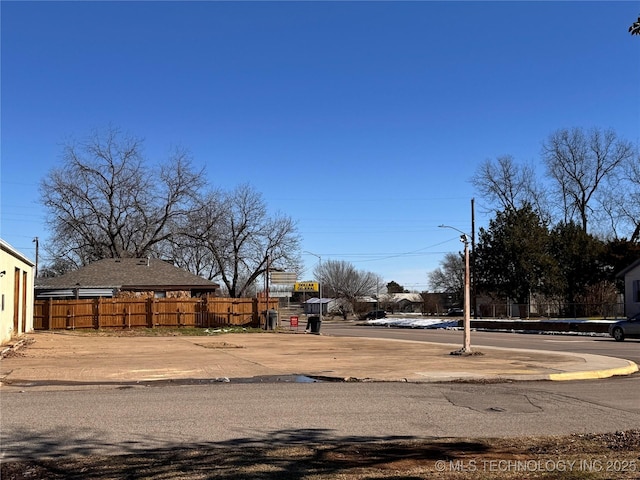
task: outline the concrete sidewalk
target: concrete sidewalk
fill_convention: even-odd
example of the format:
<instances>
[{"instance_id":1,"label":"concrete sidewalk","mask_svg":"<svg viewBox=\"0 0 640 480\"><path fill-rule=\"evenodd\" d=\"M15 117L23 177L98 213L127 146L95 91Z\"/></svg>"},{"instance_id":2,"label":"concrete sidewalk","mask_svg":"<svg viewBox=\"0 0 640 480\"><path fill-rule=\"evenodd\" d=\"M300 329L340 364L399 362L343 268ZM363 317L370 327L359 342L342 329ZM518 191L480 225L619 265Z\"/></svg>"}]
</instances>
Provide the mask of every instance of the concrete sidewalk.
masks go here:
<instances>
[{"instance_id":1,"label":"concrete sidewalk","mask_svg":"<svg viewBox=\"0 0 640 480\"><path fill-rule=\"evenodd\" d=\"M227 334L211 336L173 336L167 337L115 336L70 332L40 332L27 335L25 345L0 361L0 381L3 389L46 386L113 384L167 380L233 381L248 378L297 375L335 380L424 382L470 380L568 380L598 378L630 374L638 370L635 363L622 359L593 355L479 347L478 355L462 356L449 354L459 349L459 345L290 333Z\"/></svg>"}]
</instances>

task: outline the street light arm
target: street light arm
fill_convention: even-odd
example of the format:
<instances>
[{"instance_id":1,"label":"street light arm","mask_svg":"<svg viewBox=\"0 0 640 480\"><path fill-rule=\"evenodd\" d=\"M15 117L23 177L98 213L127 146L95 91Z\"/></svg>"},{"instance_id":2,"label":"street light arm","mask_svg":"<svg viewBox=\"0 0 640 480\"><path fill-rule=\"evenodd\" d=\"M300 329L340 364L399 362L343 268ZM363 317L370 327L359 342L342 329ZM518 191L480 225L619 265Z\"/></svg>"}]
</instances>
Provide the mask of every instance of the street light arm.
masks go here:
<instances>
[{"instance_id":1,"label":"street light arm","mask_svg":"<svg viewBox=\"0 0 640 480\"><path fill-rule=\"evenodd\" d=\"M447 228L452 229L460 233L463 243L467 243L468 241L469 235L463 231L455 227L447 225L442 224L438 226L440 227L438 228Z\"/></svg>"},{"instance_id":2,"label":"street light arm","mask_svg":"<svg viewBox=\"0 0 640 480\"><path fill-rule=\"evenodd\" d=\"M303 251L303 253L304 253L314 256L319 259L319 265L321 269L322 264L322 260L321 256L312 252L307 251ZM319 274L322 272L318 272Z\"/></svg>"},{"instance_id":3,"label":"street light arm","mask_svg":"<svg viewBox=\"0 0 640 480\"><path fill-rule=\"evenodd\" d=\"M314 256L318 258L320 260L321 260L321 256L317 254L307 251L303 251L303 253L309 254Z\"/></svg>"}]
</instances>

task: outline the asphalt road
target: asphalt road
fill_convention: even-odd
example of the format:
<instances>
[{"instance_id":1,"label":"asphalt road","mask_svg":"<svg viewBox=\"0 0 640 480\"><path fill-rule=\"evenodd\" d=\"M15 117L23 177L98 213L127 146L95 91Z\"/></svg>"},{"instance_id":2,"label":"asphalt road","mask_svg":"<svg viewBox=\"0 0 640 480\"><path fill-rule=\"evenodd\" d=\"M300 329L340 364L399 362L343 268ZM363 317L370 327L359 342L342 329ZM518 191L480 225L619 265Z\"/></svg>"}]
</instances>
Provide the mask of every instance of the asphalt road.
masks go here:
<instances>
[{"instance_id":1,"label":"asphalt road","mask_svg":"<svg viewBox=\"0 0 640 480\"><path fill-rule=\"evenodd\" d=\"M588 432L607 432L640 428L640 374L631 376L589 381L561 382L524 382L489 384L463 383L445 384L375 383L281 383L134 386L102 388L96 386L73 390L30 391L4 393L0 399L2 454L4 459L53 457L74 454L146 452L152 449L202 446L286 445L308 442L362 441L441 437L501 437ZM479 349L484 345L615 354L637 360L637 342L617 343L604 338L526 335L473 332L471 343ZM361 335L452 343L461 341L461 332L353 327L325 324L322 332L343 335Z\"/></svg>"},{"instance_id":2,"label":"asphalt road","mask_svg":"<svg viewBox=\"0 0 640 480\"><path fill-rule=\"evenodd\" d=\"M616 357L630 360L640 365L640 340L629 339L619 343L607 336L594 336L551 334L526 334L497 332L471 331L471 342L472 348L480 351L482 346L486 346L584 353ZM358 326L351 324L345 324L324 322L321 329L323 333L333 335L357 336L380 338L386 338L443 343L450 343L462 346L463 336L462 331L438 329L414 329Z\"/></svg>"},{"instance_id":3,"label":"asphalt road","mask_svg":"<svg viewBox=\"0 0 640 480\"><path fill-rule=\"evenodd\" d=\"M327 383L299 384L222 384L202 386L170 386L48 391L31 391L3 394L2 399L2 455L5 460L94 454L131 453L162 449L252 445L289 445L303 443L383 441L414 438L469 437L509 437L513 436L617 431L640 427L640 408L637 401L637 383L627 377L600 381L491 384Z\"/></svg>"}]
</instances>

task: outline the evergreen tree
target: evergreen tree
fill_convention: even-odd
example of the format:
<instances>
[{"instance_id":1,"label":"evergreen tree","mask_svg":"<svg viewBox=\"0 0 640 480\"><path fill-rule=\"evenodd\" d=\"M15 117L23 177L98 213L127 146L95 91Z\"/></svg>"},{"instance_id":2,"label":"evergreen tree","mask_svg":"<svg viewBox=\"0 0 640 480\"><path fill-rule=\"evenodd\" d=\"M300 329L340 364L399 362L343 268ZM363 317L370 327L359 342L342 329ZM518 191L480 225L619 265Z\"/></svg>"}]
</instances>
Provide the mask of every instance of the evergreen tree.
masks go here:
<instances>
[{"instance_id":1,"label":"evergreen tree","mask_svg":"<svg viewBox=\"0 0 640 480\"><path fill-rule=\"evenodd\" d=\"M488 229L481 228L479 234L479 242L476 248L476 277L479 287L488 292L499 294L513 300L522 305L527 304L531 293L545 292L549 288L555 269L553 258L548 254L549 232L547 227L533 210L531 205L525 204L522 208L510 209L497 213L495 219L491 220Z\"/></svg>"},{"instance_id":2,"label":"evergreen tree","mask_svg":"<svg viewBox=\"0 0 640 480\"><path fill-rule=\"evenodd\" d=\"M560 281L556 283L557 293L563 295L566 301L570 303L576 303L579 297L584 296L587 287L594 285L604 280L606 272L603 267L603 261L604 245L602 241L587 233L575 222L559 223L550 233L550 253L558 266Z\"/></svg>"}]
</instances>

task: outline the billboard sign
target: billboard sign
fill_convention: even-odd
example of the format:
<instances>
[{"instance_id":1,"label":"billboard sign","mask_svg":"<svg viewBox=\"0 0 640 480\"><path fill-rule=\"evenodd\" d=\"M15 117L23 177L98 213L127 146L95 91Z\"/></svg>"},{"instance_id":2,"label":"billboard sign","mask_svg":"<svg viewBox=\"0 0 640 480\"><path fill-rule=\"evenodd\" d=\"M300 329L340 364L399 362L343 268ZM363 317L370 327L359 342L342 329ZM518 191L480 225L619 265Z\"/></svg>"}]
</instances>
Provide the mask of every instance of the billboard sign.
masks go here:
<instances>
[{"instance_id":1,"label":"billboard sign","mask_svg":"<svg viewBox=\"0 0 640 480\"><path fill-rule=\"evenodd\" d=\"M270 273L270 280L272 284L287 284L292 285L297 281L297 277L296 273L290 272L280 272L274 271Z\"/></svg>"},{"instance_id":2,"label":"billboard sign","mask_svg":"<svg viewBox=\"0 0 640 480\"><path fill-rule=\"evenodd\" d=\"M297 292L318 292L319 290L319 286L318 282L296 282L294 286L294 291Z\"/></svg>"}]
</instances>

